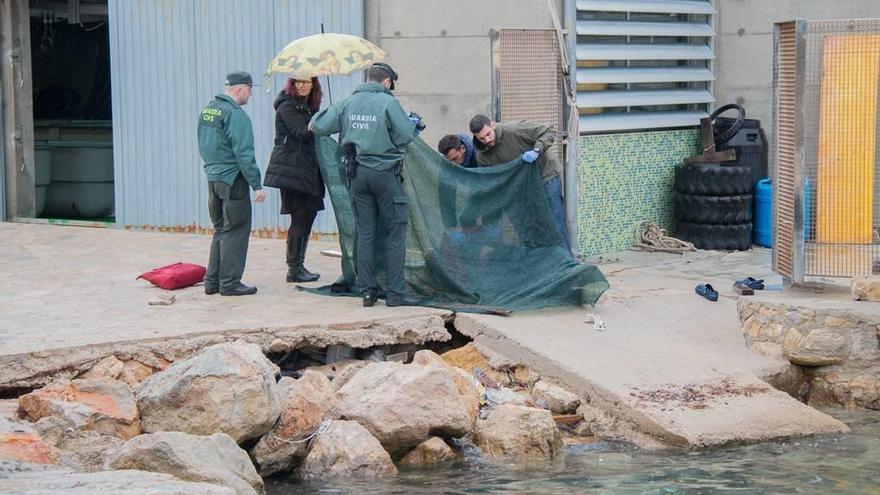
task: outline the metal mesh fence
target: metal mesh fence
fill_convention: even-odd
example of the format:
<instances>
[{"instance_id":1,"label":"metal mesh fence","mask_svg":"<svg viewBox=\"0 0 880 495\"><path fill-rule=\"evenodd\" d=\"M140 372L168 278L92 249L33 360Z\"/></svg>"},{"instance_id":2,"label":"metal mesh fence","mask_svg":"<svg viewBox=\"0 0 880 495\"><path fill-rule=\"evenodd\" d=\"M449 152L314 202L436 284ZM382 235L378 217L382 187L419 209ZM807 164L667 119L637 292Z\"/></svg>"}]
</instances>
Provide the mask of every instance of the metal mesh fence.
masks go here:
<instances>
[{"instance_id":1,"label":"metal mesh fence","mask_svg":"<svg viewBox=\"0 0 880 495\"><path fill-rule=\"evenodd\" d=\"M563 160L561 144L563 127L563 77L556 31L549 29L501 29L499 35L499 55L498 82L500 118L502 122L507 121L524 120L548 125L557 131L557 141L551 149Z\"/></svg>"},{"instance_id":2,"label":"metal mesh fence","mask_svg":"<svg viewBox=\"0 0 880 495\"><path fill-rule=\"evenodd\" d=\"M880 260L880 205L880 175L878 171L878 89L880 81L880 19L863 20L809 21L805 25L803 68L803 155L802 174L805 275L846 277L872 274L875 261Z\"/></svg>"}]
</instances>

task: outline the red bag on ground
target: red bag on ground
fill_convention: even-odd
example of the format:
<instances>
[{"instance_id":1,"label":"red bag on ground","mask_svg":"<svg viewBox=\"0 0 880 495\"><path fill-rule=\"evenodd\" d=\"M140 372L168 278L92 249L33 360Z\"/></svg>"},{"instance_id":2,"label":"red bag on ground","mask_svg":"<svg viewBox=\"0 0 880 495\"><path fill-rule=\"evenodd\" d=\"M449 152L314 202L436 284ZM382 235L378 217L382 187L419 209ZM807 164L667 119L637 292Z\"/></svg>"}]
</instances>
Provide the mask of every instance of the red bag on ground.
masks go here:
<instances>
[{"instance_id":1,"label":"red bag on ground","mask_svg":"<svg viewBox=\"0 0 880 495\"><path fill-rule=\"evenodd\" d=\"M171 290L188 287L203 281L206 273L206 268L198 264L178 262L170 265L151 270L140 275L136 279L145 279L162 289Z\"/></svg>"}]
</instances>

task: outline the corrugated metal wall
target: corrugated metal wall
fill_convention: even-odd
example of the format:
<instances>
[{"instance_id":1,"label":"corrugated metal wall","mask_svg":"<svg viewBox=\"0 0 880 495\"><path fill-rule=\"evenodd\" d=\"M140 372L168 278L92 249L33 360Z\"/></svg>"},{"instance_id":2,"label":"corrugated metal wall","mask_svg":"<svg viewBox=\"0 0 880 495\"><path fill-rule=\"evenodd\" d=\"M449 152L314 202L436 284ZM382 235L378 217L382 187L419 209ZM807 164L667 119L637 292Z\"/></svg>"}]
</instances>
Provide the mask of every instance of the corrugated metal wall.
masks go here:
<instances>
[{"instance_id":1,"label":"corrugated metal wall","mask_svg":"<svg viewBox=\"0 0 880 495\"><path fill-rule=\"evenodd\" d=\"M212 227L207 212L207 188L197 147L196 126L198 112L216 94L222 91L224 75L233 70L248 70L260 82L246 108L254 124L257 162L264 172L274 137L274 113L272 102L284 81L284 77L275 77L268 92L262 76L268 63L281 48L296 38L320 32L322 21L326 31L363 35L363 0L109 0L109 11L112 77L116 219L120 226L182 230L196 230ZM274 232L287 226L287 217L280 218L278 190L268 189L267 202L254 208L254 228ZM362 72L350 76L331 78L330 87L334 100L347 96L363 78ZM318 216L314 230L323 233L337 232L329 199L327 209ZM325 89L325 104L328 103L326 78L321 79Z\"/></svg>"},{"instance_id":2,"label":"corrugated metal wall","mask_svg":"<svg viewBox=\"0 0 880 495\"><path fill-rule=\"evenodd\" d=\"M0 113L0 222L5 221L6 220L5 189L5 177L6 173L5 154L5 134L3 126L3 117ZM2 92L0 92L0 108L2 108L3 101Z\"/></svg>"}]
</instances>

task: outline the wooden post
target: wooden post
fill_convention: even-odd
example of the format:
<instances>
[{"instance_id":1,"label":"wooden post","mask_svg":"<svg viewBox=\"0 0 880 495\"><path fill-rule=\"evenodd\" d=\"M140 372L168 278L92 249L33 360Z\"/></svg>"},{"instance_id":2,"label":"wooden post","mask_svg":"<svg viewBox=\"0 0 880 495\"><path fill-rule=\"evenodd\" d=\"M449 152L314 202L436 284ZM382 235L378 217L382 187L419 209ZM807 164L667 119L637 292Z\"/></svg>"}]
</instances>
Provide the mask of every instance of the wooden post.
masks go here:
<instances>
[{"instance_id":1,"label":"wooden post","mask_svg":"<svg viewBox=\"0 0 880 495\"><path fill-rule=\"evenodd\" d=\"M25 0L0 0L0 81L2 81L2 113L4 133L6 204L6 214L9 219L35 216L35 196L33 110L31 67L29 1Z\"/></svg>"}]
</instances>

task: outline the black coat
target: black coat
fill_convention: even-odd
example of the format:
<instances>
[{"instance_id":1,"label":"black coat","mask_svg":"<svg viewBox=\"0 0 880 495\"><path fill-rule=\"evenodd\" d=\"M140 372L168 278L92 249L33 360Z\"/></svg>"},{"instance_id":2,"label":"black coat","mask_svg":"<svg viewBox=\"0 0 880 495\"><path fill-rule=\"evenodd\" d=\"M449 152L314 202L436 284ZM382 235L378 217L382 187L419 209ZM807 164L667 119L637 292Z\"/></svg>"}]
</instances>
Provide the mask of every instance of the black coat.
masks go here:
<instances>
[{"instance_id":1,"label":"black coat","mask_svg":"<svg viewBox=\"0 0 880 495\"><path fill-rule=\"evenodd\" d=\"M276 131L274 145L264 179L264 185L307 195L320 197L324 196L325 186L318 167L313 133L307 129L312 114L305 102L279 92L274 104L276 110L275 125Z\"/></svg>"}]
</instances>

